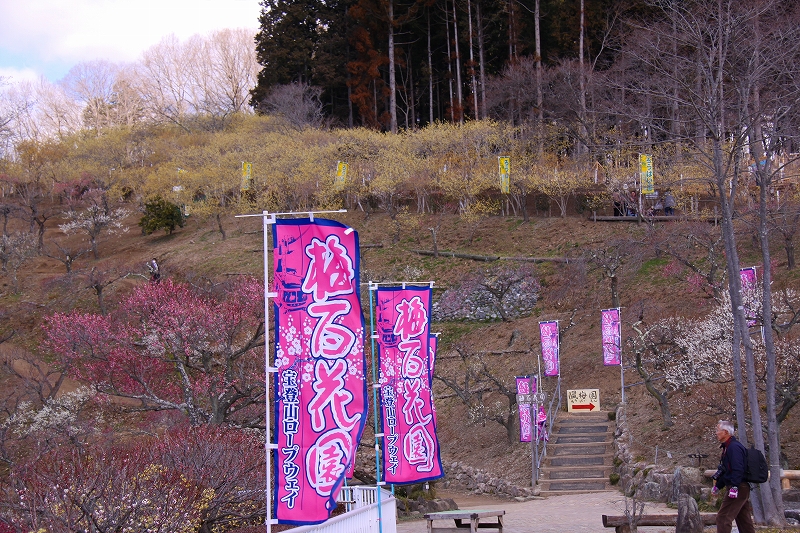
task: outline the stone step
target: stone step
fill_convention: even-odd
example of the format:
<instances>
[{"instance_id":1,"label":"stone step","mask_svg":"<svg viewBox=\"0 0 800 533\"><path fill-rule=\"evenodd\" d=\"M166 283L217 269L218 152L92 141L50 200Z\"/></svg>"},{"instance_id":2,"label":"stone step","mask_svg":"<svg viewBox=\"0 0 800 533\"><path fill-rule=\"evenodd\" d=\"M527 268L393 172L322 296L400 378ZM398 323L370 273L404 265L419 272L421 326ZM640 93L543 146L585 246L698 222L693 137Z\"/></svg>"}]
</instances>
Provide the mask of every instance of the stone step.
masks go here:
<instances>
[{"instance_id":1,"label":"stone step","mask_svg":"<svg viewBox=\"0 0 800 533\"><path fill-rule=\"evenodd\" d=\"M589 414L568 414L559 417L550 437L547 453L539 482L542 495L553 494L575 494L605 491L616 491L616 488L610 485L609 476L613 470L613 437L616 426L614 421L609 420L606 412Z\"/></svg>"},{"instance_id":2,"label":"stone step","mask_svg":"<svg viewBox=\"0 0 800 533\"><path fill-rule=\"evenodd\" d=\"M590 479L607 479L609 475L606 470L601 468L583 469L571 469L562 468L558 469L551 469L546 472L547 477L544 479L551 480L567 480Z\"/></svg>"},{"instance_id":3,"label":"stone step","mask_svg":"<svg viewBox=\"0 0 800 533\"><path fill-rule=\"evenodd\" d=\"M549 459L546 466L552 466L556 467L561 466L605 466L607 458L606 456L590 456L586 457L562 457Z\"/></svg>"},{"instance_id":4,"label":"stone step","mask_svg":"<svg viewBox=\"0 0 800 533\"><path fill-rule=\"evenodd\" d=\"M611 487L613 488L609 488L598 490L548 490L542 489L539 494L544 497L550 496L565 495L573 495L593 493L602 492L613 492L620 493L619 489Z\"/></svg>"},{"instance_id":5,"label":"stone step","mask_svg":"<svg viewBox=\"0 0 800 533\"><path fill-rule=\"evenodd\" d=\"M612 446L609 444L600 443L600 444L566 445L557 445L548 447L548 455L552 454L554 456L564 456L568 455L573 456L580 456L603 455L613 453Z\"/></svg>"},{"instance_id":6,"label":"stone step","mask_svg":"<svg viewBox=\"0 0 800 533\"><path fill-rule=\"evenodd\" d=\"M542 491L561 491L568 490L572 491L577 490L605 490L611 488L610 484L605 481L597 480L599 481L556 481L540 482L542 485Z\"/></svg>"},{"instance_id":7,"label":"stone step","mask_svg":"<svg viewBox=\"0 0 800 533\"><path fill-rule=\"evenodd\" d=\"M599 434L579 435L569 435L563 436L556 433L550 438L550 445L572 444L595 443L600 443L604 442L612 444L613 440L610 435Z\"/></svg>"}]
</instances>

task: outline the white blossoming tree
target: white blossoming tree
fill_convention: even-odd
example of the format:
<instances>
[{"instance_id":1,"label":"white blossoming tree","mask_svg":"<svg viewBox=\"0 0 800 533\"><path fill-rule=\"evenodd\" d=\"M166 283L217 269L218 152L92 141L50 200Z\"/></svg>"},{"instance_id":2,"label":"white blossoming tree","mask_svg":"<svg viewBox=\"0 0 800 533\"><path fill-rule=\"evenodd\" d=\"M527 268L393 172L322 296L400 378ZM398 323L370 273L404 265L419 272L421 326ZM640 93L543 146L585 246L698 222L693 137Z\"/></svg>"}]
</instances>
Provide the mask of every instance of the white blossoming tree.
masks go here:
<instances>
[{"instance_id":1,"label":"white blossoming tree","mask_svg":"<svg viewBox=\"0 0 800 533\"><path fill-rule=\"evenodd\" d=\"M89 237L94 258L99 259L97 240L102 233L114 234L127 232L128 228L122 222L129 214L128 210L121 208L110 208L103 196L93 195L88 196L89 205L85 208L80 210L72 209L66 213L67 222L58 226L65 234L84 233Z\"/></svg>"}]
</instances>

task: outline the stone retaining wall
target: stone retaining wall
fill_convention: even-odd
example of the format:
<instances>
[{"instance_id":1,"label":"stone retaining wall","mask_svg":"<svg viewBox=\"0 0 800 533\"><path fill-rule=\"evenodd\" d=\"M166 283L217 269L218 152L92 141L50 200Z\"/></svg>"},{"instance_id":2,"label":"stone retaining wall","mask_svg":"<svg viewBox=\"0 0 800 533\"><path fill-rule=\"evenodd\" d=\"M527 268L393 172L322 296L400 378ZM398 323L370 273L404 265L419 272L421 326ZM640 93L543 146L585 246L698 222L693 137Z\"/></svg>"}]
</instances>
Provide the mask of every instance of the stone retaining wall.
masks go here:
<instances>
[{"instance_id":1,"label":"stone retaining wall","mask_svg":"<svg viewBox=\"0 0 800 533\"><path fill-rule=\"evenodd\" d=\"M635 461L631 449L633 440L626 420L625 405L620 405L616 411L616 429L614 439L614 458L615 470L620 476L619 484L625 494L649 501L670 502L677 503L679 494L686 494L701 500L708 500L710 493L710 487L700 468L680 466L676 468L656 465L641 461Z\"/></svg>"},{"instance_id":2,"label":"stone retaining wall","mask_svg":"<svg viewBox=\"0 0 800 533\"><path fill-rule=\"evenodd\" d=\"M477 494L489 494L510 497L523 501L539 494L539 487L521 486L515 485L501 478L496 477L485 471L457 462L453 462L445 467L447 475L444 481L439 484L442 488L450 488L465 489Z\"/></svg>"}]
</instances>

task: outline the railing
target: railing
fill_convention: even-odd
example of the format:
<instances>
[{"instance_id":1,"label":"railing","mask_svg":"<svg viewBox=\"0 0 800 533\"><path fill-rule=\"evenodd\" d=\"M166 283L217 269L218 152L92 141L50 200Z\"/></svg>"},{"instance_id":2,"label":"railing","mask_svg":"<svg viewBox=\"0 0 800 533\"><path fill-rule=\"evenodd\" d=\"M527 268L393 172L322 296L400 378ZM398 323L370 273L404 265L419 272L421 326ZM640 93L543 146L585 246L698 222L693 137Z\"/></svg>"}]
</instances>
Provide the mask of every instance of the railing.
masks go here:
<instances>
[{"instance_id":1,"label":"railing","mask_svg":"<svg viewBox=\"0 0 800 533\"><path fill-rule=\"evenodd\" d=\"M551 397L547 410L548 416L546 429L548 438L540 438L537 444L536 465L534 477L537 483L539 479L541 470L541 466L547 454L547 443L560 410L561 404L561 381L559 376L556 388Z\"/></svg>"},{"instance_id":2,"label":"railing","mask_svg":"<svg viewBox=\"0 0 800 533\"><path fill-rule=\"evenodd\" d=\"M356 487L344 487L337 501L346 505L347 509L345 513L334 517L321 524L297 527L291 530L292 533L303 533L307 532L322 533L396 533L396 501L393 495L387 491L381 489L380 498L380 504L378 501L379 495L377 487Z\"/></svg>"},{"instance_id":3,"label":"railing","mask_svg":"<svg viewBox=\"0 0 800 533\"><path fill-rule=\"evenodd\" d=\"M791 480L800 480L800 470L788 470L780 469L781 489L791 489ZM705 477L711 478L715 474L716 470L710 469L704 471Z\"/></svg>"}]
</instances>

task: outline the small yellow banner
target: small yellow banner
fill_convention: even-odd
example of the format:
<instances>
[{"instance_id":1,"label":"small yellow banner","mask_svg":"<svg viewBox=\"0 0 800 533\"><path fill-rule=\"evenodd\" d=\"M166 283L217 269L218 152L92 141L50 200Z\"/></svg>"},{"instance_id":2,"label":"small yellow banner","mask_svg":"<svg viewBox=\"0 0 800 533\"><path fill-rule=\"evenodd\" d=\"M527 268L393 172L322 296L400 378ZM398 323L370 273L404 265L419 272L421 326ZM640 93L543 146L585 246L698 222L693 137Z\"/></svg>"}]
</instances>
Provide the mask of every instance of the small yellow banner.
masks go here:
<instances>
[{"instance_id":1,"label":"small yellow banner","mask_svg":"<svg viewBox=\"0 0 800 533\"><path fill-rule=\"evenodd\" d=\"M640 154L639 158L640 166L641 190L641 194L653 194L654 192L653 166L652 159L652 155L646 154Z\"/></svg>"},{"instance_id":2,"label":"small yellow banner","mask_svg":"<svg viewBox=\"0 0 800 533\"><path fill-rule=\"evenodd\" d=\"M340 161L337 163L336 180L337 184L342 184L345 182L348 169L348 164L344 162Z\"/></svg>"},{"instance_id":3,"label":"small yellow banner","mask_svg":"<svg viewBox=\"0 0 800 533\"><path fill-rule=\"evenodd\" d=\"M242 162L242 178L240 190L245 191L250 190L251 184L251 174L252 164L249 162Z\"/></svg>"},{"instance_id":4,"label":"small yellow banner","mask_svg":"<svg viewBox=\"0 0 800 533\"><path fill-rule=\"evenodd\" d=\"M506 156L499 156L498 158L500 185L501 192L504 194L508 194L510 191L510 157Z\"/></svg>"}]
</instances>

